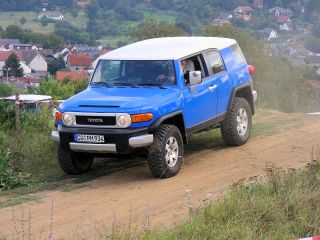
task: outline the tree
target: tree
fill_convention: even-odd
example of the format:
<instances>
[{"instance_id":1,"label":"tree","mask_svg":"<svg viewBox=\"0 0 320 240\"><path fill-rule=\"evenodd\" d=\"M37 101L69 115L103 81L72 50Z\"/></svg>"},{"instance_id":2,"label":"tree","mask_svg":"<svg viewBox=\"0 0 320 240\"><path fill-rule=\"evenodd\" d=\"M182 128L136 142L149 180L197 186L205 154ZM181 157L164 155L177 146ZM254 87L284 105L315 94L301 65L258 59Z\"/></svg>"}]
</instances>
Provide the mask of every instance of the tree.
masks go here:
<instances>
[{"instance_id":1,"label":"tree","mask_svg":"<svg viewBox=\"0 0 320 240\"><path fill-rule=\"evenodd\" d=\"M48 70L51 75L55 75L55 74L58 70L66 68L66 67L65 63L62 57L60 55L60 57L51 62L48 63Z\"/></svg>"},{"instance_id":2,"label":"tree","mask_svg":"<svg viewBox=\"0 0 320 240\"><path fill-rule=\"evenodd\" d=\"M20 64L19 60L16 54L14 53L13 52L5 62L5 64L4 68L7 72L9 69L8 75L11 76L18 77L22 77L24 73L23 70L23 69Z\"/></svg>"},{"instance_id":3,"label":"tree","mask_svg":"<svg viewBox=\"0 0 320 240\"><path fill-rule=\"evenodd\" d=\"M24 25L27 21L28 20L24 17L21 17L19 20L19 22L22 24L20 25Z\"/></svg>"},{"instance_id":4,"label":"tree","mask_svg":"<svg viewBox=\"0 0 320 240\"><path fill-rule=\"evenodd\" d=\"M320 24L319 23L315 23L312 29L312 31L313 35L319 38L320 38Z\"/></svg>"},{"instance_id":5,"label":"tree","mask_svg":"<svg viewBox=\"0 0 320 240\"><path fill-rule=\"evenodd\" d=\"M142 40L152 38L160 37L181 36L186 36L187 34L186 32L172 24L164 23L155 21L154 19L151 19L137 26L137 27L133 32L131 36L135 39L138 40Z\"/></svg>"},{"instance_id":6,"label":"tree","mask_svg":"<svg viewBox=\"0 0 320 240\"><path fill-rule=\"evenodd\" d=\"M20 41L25 42L27 42L28 39L27 38L26 32L21 28L19 26L13 25L9 25L4 32L3 35L4 38L12 39L17 38L15 39L20 39Z\"/></svg>"},{"instance_id":7,"label":"tree","mask_svg":"<svg viewBox=\"0 0 320 240\"><path fill-rule=\"evenodd\" d=\"M315 53L320 53L320 38L314 37L315 36L311 36L307 38L305 42L305 47L309 50Z\"/></svg>"},{"instance_id":8,"label":"tree","mask_svg":"<svg viewBox=\"0 0 320 240\"><path fill-rule=\"evenodd\" d=\"M49 19L45 16L43 16L40 20L40 22L42 26L47 26L49 22Z\"/></svg>"}]
</instances>

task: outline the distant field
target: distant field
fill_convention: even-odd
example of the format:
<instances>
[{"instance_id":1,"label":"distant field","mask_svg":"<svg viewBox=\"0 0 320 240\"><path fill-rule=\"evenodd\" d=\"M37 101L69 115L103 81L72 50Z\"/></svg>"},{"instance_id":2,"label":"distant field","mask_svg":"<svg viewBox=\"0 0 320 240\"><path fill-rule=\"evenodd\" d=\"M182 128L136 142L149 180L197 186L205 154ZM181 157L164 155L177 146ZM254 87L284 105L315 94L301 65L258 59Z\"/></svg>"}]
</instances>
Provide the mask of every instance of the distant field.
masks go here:
<instances>
[{"instance_id":1,"label":"distant field","mask_svg":"<svg viewBox=\"0 0 320 240\"><path fill-rule=\"evenodd\" d=\"M54 25L53 23L49 23L46 27L41 26L40 22L38 20L38 13L34 12L1 12L0 17L0 26L4 29L9 25L13 25L11 24L17 25L23 28L24 29L30 29L35 32L43 33L47 33L55 31L54 30ZM20 18L25 17L27 21L26 23L22 25L19 20Z\"/></svg>"},{"instance_id":2,"label":"distant field","mask_svg":"<svg viewBox=\"0 0 320 240\"><path fill-rule=\"evenodd\" d=\"M54 23L50 23L46 26L42 26L38 19L38 13L29 11L27 12L1 12L0 17L0 26L4 29L8 26L13 24L19 26L24 29L31 30L35 32L42 33L50 33L54 31ZM105 36L98 40L99 43L109 45L116 48L118 41L126 42L130 41L130 33L127 32L131 29L136 27L141 22L131 21L122 21L118 23L119 27L124 30L123 34L116 36ZM176 19L175 13L168 11L162 11L151 9L146 8L142 8L138 9L143 13L144 20L150 19L154 19L158 21L164 21L170 23L174 23ZM85 30L88 20L87 16L86 16L84 11L80 11L77 17L73 17L70 13L64 13L65 21L67 21L77 28ZM22 25L19 20L23 17L25 17L27 21L26 23Z\"/></svg>"},{"instance_id":3,"label":"distant field","mask_svg":"<svg viewBox=\"0 0 320 240\"><path fill-rule=\"evenodd\" d=\"M38 13L29 11L31 12L1 12L0 17L0 26L4 29L9 25L13 25L11 24L17 25L23 28L24 29L30 29L35 32L44 33L49 33L54 31L54 23L49 23L48 26L41 26L41 24L38 19ZM66 13L64 14L65 18L65 20L69 22L74 26L78 28L84 29L86 27L87 19L83 11L81 13L80 11L78 17L73 17L70 13ZM19 20L23 17L25 17L27 21L26 23L22 25Z\"/></svg>"},{"instance_id":4,"label":"distant field","mask_svg":"<svg viewBox=\"0 0 320 240\"><path fill-rule=\"evenodd\" d=\"M114 48L117 47L117 44L119 41L124 42L130 42L130 36L106 36L98 40L99 43L103 45L108 45Z\"/></svg>"},{"instance_id":5,"label":"distant field","mask_svg":"<svg viewBox=\"0 0 320 240\"><path fill-rule=\"evenodd\" d=\"M150 18L154 19L158 21L162 21L170 23L175 23L176 18L176 14L170 11L163 11L152 9L141 9L142 14L143 12L144 18L145 19L150 19Z\"/></svg>"}]
</instances>

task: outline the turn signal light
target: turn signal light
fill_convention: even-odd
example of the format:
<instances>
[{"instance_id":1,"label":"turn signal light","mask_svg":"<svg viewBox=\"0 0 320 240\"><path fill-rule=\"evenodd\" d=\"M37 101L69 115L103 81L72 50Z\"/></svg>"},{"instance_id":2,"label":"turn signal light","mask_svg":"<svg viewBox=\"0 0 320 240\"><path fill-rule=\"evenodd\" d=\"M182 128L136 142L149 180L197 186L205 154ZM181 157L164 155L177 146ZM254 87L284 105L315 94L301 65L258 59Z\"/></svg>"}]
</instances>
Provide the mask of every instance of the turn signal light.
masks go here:
<instances>
[{"instance_id":1,"label":"turn signal light","mask_svg":"<svg viewBox=\"0 0 320 240\"><path fill-rule=\"evenodd\" d=\"M251 76L253 76L255 70L254 66L250 65L248 65L248 70Z\"/></svg>"},{"instance_id":2,"label":"turn signal light","mask_svg":"<svg viewBox=\"0 0 320 240\"><path fill-rule=\"evenodd\" d=\"M139 114L131 115L132 124L133 123L146 122L151 120L153 118L153 114L151 113L146 113L142 114Z\"/></svg>"},{"instance_id":3,"label":"turn signal light","mask_svg":"<svg viewBox=\"0 0 320 240\"><path fill-rule=\"evenodd\" d=\"M62 113L58 111L56 111L55 114L55 118L58 120L62 120Z\"/></svg>"}]
</instances>

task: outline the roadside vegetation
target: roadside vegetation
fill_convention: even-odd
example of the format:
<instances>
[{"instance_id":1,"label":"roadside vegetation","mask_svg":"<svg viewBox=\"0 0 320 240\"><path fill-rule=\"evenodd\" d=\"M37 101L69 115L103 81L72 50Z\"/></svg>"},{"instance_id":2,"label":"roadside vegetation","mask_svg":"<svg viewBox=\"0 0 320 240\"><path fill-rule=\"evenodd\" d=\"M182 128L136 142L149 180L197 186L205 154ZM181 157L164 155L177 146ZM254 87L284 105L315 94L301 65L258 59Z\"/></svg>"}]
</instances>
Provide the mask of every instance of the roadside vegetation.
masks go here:
<instances>
[{"instance_id":1,"label":"roadside vegetation","mask_svg":"<svg viewBox=\"0 0 320 240\"><path fill-rule=\"evenodd\" d=\"M153 230L147 229L140 230L132 225L125 229L115 227L110 235L105 237L105 239L119 239L123 240L140 239L144 240L165 239L169 240L180 239L261 239L295 239L319 235L320 231L320 221L319 217L320 209L320 193L318 190L320 182L320 156L318 151L317 159L313 153L314 158L304 170L297 170L293 169L286 171L280 169L270 168L266 169L265 175L259 179L250 179L250 181L235 184L221 196L214 197L214 201L210 200L206 201L202 207L198 208L189 207L190 217L186 222L172 229L164 230Z\"/></svg>"},{"instance_id":2,"label":"roadside vegetation","mask_svg":"<svg viewBox=\"0 0 320 240\"><path fill-rule=\"evenodd\" d=\"M55 144L51 139L50 134L53 129L54 122L51 111L51 107L43 106L41 112L35 111L20 111L21 129L18 133L15 128L15 108L13 104L0 101L0 191L13 189L18 187L27 186L33 187L33 185L39 183L39 180L56 173L58 168L55 156L56 152L55 148ZM58 82L52 78L42 82L40 86L35 92L31 91L31 93L45 94L53 96L56 99L65 99L79 92L85 88L87 84L87 80L79 81L66 80L63 82ZM18 90L10 88L6 85L0 84L0 97L11 95Z\"/></svg>"}]
</instances>

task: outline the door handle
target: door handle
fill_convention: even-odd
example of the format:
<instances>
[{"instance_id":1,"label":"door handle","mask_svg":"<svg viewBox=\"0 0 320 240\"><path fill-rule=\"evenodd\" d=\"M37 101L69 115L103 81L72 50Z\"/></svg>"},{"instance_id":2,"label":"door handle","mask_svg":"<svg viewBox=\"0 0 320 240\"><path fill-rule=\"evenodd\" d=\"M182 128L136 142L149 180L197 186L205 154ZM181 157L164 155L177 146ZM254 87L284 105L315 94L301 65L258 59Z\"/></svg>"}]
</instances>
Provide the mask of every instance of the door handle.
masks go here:
<instances>
[{"instance_id":1,"label":"door handle","mask_svg":"<svg viewBox=\"0 0 320 240\"><path fill-rule=\"evenodd\" d=\"M217 87L217 85L212 85L214 86L210 86L209 89L208 87L209 91L214 91Z\"/></svg>"}]
</instances>

